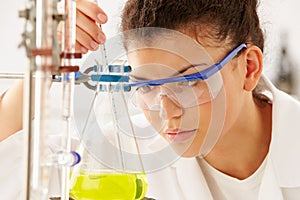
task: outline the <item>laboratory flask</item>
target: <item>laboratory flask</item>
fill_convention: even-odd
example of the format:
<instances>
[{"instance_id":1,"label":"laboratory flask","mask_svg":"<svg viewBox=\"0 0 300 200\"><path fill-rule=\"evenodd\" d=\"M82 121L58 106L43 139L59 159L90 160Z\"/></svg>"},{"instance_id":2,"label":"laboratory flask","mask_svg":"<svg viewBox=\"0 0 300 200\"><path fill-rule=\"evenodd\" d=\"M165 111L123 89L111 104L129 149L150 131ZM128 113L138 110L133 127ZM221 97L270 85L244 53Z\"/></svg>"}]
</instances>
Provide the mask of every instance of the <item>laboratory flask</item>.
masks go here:
<instances>
[{"instance_id":1,"label":"laboratory flask","mask_svg":"<svg viewBox=\"0 0 300 200\"><path fill-rule=\"evenodd\" d=\"M130 117L128 114L125 97L126 87L119 82L106 84L97 84L95 91L89 90L77 90L82 92L77 99L81 104L84 98L90 103L89 108L86 109L86 119L84 119L82 125L78 124L78 134L80 139L80 143L77 151L81 156L81 162L73 167L70 178L70 197L77 200L136 200L143 199L146 194L148 185L134 130L132 126ZM120 127L121 122L122 127L127 126L126 129Z\"/></svg>"},{"instance_id":2,"label":"laboratory flask","mask_svg":"<svg viewBox=\"0 0 300 200\"><path fill-rule=\"evenodd\" d=\"M75 167L71 175L70 193L70 197L77 200L115 200L120 199L129 200L142 199L145 195L147 188L147 183L146 178L144 173L129 172L117 170L107 167L98 162L88 151L84 150L82 154L82 162L79 168Z\"/></svg>"}]
</instances>

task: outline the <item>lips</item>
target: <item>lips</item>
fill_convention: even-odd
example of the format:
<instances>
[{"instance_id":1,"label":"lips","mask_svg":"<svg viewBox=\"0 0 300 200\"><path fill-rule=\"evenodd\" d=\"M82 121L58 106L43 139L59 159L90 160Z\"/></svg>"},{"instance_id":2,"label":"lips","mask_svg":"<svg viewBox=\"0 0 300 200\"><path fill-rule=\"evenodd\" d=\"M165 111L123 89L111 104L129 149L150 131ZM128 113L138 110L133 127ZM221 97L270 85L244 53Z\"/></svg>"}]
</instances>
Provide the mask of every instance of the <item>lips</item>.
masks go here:
<instances>
[{"instance_id":1,"label":"lips","mask_svg":"<svg viewBox=\"0 0 300 200\"><path fill-rule=\"evenodd\" d=\"M174 143L183 143L191 139L195 136L196 132L196 129L188 130L171 129L168 129L164 132L169 140Z\"/></svg>"}]
</instances>

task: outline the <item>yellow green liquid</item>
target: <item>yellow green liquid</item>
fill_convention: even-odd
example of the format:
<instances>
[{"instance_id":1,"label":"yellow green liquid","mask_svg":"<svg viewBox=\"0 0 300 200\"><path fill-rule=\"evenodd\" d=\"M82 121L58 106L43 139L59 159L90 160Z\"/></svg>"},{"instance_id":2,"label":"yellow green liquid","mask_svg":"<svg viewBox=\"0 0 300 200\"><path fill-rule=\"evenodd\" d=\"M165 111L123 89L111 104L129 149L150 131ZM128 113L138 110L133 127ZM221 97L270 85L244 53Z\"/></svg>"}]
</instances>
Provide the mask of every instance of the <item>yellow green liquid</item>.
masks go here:
<instances>
[{"instance_id":1,"label":"yellow green liquid","mask_svg":"<svg viewBox=\"0 0 300 200\"><path fill-rule=\"evenodd\" d=\"M88 174L83 172L79 173L74 182L71 186L70 193L70 197L76 200L137 200L142 199L146 194L148 186L145 174Z\"/></svg>"}]
</instances>

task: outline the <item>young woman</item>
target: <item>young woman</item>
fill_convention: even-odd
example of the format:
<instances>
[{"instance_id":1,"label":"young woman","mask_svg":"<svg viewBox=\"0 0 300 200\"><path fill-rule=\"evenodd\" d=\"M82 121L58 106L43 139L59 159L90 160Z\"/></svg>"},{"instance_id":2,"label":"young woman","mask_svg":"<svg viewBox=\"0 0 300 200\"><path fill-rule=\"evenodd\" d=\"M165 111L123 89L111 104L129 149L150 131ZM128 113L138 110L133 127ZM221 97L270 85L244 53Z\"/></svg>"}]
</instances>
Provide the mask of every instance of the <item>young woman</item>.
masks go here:
<instances>
[{"instance_id":1,"label":"young woman","mask_svg":"<svg viewBox=\"0 0 300 200\"><path fill-rule=\"evenodd\" d=\"M128 51L129 64L134 68L131 77L132 81L138 88L135 94L137 106L142 109L148 120L182 157L170 167L148 174L149 185L148 198L177 200L220 199L297 199L300 195L300 159L300 136L297 131L300 127L297 122L300 116L300 104L289 96L275 88L262 73L263 61L264 40L256 10L259 3L255 0L233 0L229 1L209 0L192 1L188 0L128 0L124 8L121 27L125 34L125 46ZM82 49L90 49L91 42L96 40L98 33L94 18L85 16L96 16L99 12L96 5L86 1L81 17L86 20L84 24L85 28L81 33ZM170 35L175 37L170 39Z\"/></svg>"},{"instance_id":2,"label":"young woman","mask_svg":"<svg viewBox=\"0 0 300 200\"><path fill-rule=\"evenodd\" d=\"M221 199L297 199L300 195L300 174L297 170L300 166L299 126L296 119L300 116L300 104L289 96L276 89L262 73L263 63L264 39L256 9L258 5L257 0L236 0L226 1L212 0L184 1L166 0L128 0L123 11L121 28L125 35L125 46L128 50L129 63L133 67L132 80L138 86L136 98L147 119L172 146L175 150L180 149L183 157L171 167L149 175L149 194L158 199ZM151 32L151 27L170 29L184 34L200 45L212 59L211 63L200 59L190 60L186 52L193 54L198 50L189 41L183 42L175 36L173 46L169 44L170 35L161 30ZM219 72L222 80L222 88L217 94L213 96L215 82L209 80ZM217 122L222 122L221 129L215 129L211 126L219 126L213 121L217 114L224 114L224 119ZM182 88L193 91L189 99L181 96ZM137 30L132 36L127 36L126 32L131 32ZM191 97L196 99L191 105L188 101ZM207 57L202 55L203 51L199 48L199 57ZM157 120L165 122L156 127ZM204 100L207 92L211 100ZM196 76L200 79L192 78L187 82L188 77ZM180 148L186 143L184 150ZM181 54L176 52L181 48ZM198 63L205 64L198 67ZM234 51L236 56L231 57ZM213 63L218 63L216 68ZM202 89L202 93L196 92Z\"/></svg>"},{"instance_id":3,"label":"young woman","mask_svg":"<svg viewBox=\"0 0 300 200\"><path fill-rule=\"evenodd\" d=\"M211 0L181 0L128 0L123 10L121 26L129 63L134 68L130 75L133 86L137 86L134 97L134 104L142 110L146 118L151 124L182 158L169 167L148 174L149 186L147 197L158 199L186 200L211 199L221 200L228 199L297 199L300 195L300 174L298 170L300 166L300 140L298 120L300 113L300 104L291 97L275 88L263 73L263 62L264 39L257 13L258 0L233 0L229 1ZM90 38L94 33L90 31L86 38ZM164 155L156 161L167 159Z\"/></svg>"}]
</instances>

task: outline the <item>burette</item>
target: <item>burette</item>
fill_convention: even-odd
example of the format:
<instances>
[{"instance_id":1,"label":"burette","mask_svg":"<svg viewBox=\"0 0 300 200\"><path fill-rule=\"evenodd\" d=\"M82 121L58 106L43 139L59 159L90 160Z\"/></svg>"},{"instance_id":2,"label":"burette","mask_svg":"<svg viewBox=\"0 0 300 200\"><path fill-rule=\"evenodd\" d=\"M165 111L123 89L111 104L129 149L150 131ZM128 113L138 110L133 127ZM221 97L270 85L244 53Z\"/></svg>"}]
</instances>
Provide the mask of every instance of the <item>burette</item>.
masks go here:
<instances>
[{"instance_id":1,"label":"burette","mask_svg":"<svg viewBox=\"0 0 300 200\"><path fill-rule=\"evenodd\" d=\"M104 43L99 46L101 59L100 64L95 58L96 66L96 70L94 70L99 78L95 86L95 93L92 100L89 108L88 113L82 132L81 137L83 138L86 133L91 115L93 111L94 106L97 97L99 93L103 89L102 87L103 85L107 93L111 107L112 119L113 126L116 128L116 139L115 143L116 143L119 150L119 169L122 171L126 171L126 164L123 150L122 146L121 133L121 129L119 125L119 121L118 116L120 116L119 109L116 104L116 93L121 95L117 95L117 98L121 98L121 101L126 110L127 108L124 93L124 89L122 81L118 82L114 81L103 83L100 79L103 74L107 75L113 78L114 76L109 68L109 64L107 56L107 52L106 47ZM138 144L134 130L131 120L129 120L129 125L132 132L133 137L136 148L138 152L140 164L143 169L143 166L140 155ZM119 65L119 71L121 75L120 78L124 73L124 67L126 62L125 61ZM125 113L121 114L126 116L130 117L127 109ZM97 0L96 2L100 7L100 2L101 1ZM115 84L120 84L120 87L116 87ZM102 28L101 24L98 24L99 27ZM79 150L83 152L83 149ZM144 171L144 169L141 170Z\"/></svg>"},{"instance_id":2,"label":"burette","mask_svg":"<svg viewBox=\"0 0 300 200\"><path fill-rule=\"evenodd\" d=\"M95 71L97 76L101 76L102 73L108 73L109 71L109 65L107 57L106 46L105 48L105 43L99 45L101 58L101 63L99 63L96 59L95 61L97 66ZM94 104L98 95L100 91L100 81L98 81L95 86L95 94L92 100L91 104L89 108L88 115L87 117L83 128L81 137L84 138L85 133L94 107ZM100 2L101 1L97 0L94 2L97 3L98 6L100 6ZM114 108L113 111L114 116L116 116L115 110L115 106ZM102 30L102 25L98 23L97 24ZM117 142L120 146L120 138L118 138L118 142ZM123 160L121 165L124 166L124 163ZM82 153L83 149L78 150ZM111 99L111 95L109 91L110 98L108 99ZM120 152L121 156L122 158L122 152Z\"/></svg>"},{"instance_id":3,"label":"burette","mask_svg":"<svg viewBox=\"0 0 300 200\"><path fill-rule=\"evenodd\" d=\"M75 53L76 35L76 0L64 0L64 14L66 17L63 28L61 51L61 65L60 69L61 75L62 97L62 107L61 116L63 129L61 143L61 151L66 152L71 152L71 138L72 132L73 110L74 99L75 79L75 74L79 69L79 67L75 65L75 59L81 58L81 53ZM61 200L69 200L69 190L70 166L66 165L61 165Z\"/></svg>"}]
</instances>

